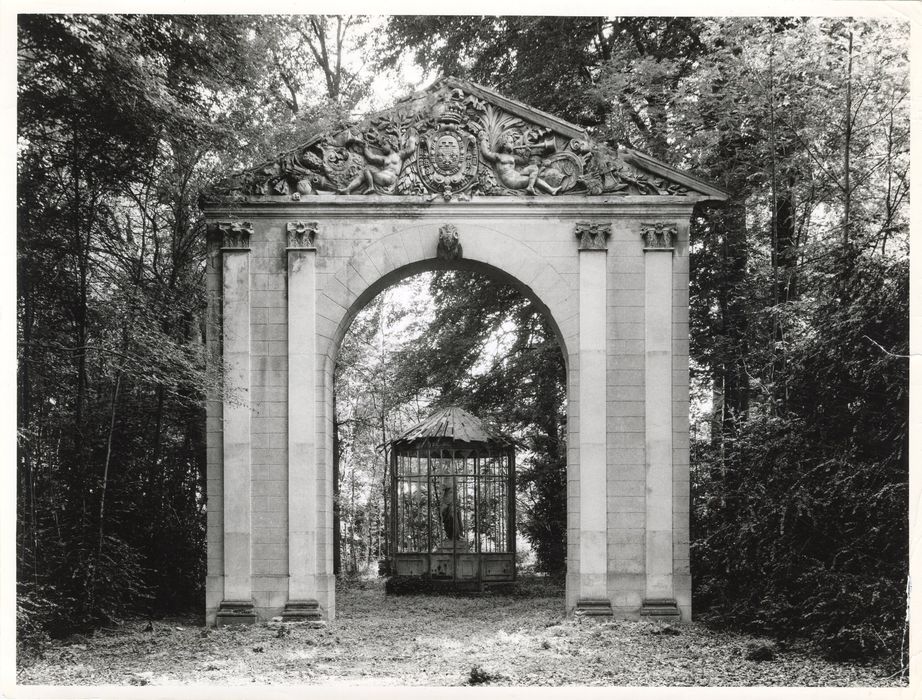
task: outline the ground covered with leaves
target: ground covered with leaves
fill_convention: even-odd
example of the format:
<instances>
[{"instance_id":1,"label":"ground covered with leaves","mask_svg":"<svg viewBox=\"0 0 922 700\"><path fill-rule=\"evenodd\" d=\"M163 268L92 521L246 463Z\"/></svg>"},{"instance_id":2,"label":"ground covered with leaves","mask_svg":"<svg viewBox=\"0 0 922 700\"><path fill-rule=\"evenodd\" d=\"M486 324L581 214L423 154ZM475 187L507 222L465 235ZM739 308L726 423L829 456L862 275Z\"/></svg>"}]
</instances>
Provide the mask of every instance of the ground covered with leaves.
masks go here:
<instances>
[{"instance_id":1,"label":"ground covered with leaves","mask_svg":"<svg viewBox=\"0 0 922 700\"><path fill-rule=\"evenodd\" d=\"M276 622L208 630L196 619L139 620L50 644L39 654L20 654L17 680L22 684L85 685L289 684L462 686L467 685L810 686L897 686L905 680L889 674L881 666L827 661L803 648L768 643L750 636L714 631L696 623L670 626L659 623L603 620L565 615L561 590L538 582L520 584L512 590L464 596L386 595L380 581L339 585L337 619L327 626Z\"/></svg>"}]
</instances>

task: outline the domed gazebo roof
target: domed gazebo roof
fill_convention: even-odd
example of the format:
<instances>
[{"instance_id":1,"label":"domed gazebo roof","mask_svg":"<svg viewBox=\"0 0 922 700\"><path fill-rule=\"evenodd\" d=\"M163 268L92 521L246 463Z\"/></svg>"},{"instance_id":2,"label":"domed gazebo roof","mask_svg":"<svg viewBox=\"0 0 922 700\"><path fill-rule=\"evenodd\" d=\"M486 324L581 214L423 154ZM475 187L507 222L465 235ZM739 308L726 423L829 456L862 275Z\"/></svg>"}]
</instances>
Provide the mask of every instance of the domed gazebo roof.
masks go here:
<instances>
[{"instance_id":1,"label":"domed gazebo roof","mask_svg":"<svg viewBox=\"0 0 922 700\"><path fill-rule=\"evenodd\" d=\"M512 447L515 443L513 438L485 425L483 421L466 411L456 406L449 406L438 410L391 441L392 447L398 450L435 446L457 445L467 447L485 446L494 447Z\"/></svg>"}]
</instances>

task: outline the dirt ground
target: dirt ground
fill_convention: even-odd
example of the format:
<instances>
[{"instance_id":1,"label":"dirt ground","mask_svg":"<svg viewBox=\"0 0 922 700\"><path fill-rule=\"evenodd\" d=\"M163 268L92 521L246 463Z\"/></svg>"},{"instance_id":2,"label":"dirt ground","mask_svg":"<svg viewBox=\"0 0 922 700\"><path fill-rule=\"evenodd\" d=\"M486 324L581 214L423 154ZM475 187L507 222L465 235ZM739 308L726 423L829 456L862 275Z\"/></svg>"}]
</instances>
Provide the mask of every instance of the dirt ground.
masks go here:
<instances>
[{"instance_id":1,"label":"dirt ground","mask_svg":"<svg viewBox=\"0 0 922 700\"><path fill-rule=\"evenodd\" d=\"M140 620L52 644L41 656L21 659L16 673L19 684L78 685L268 685L287 684L409 686L499 685L504 686L616 685L657 686L895 686L905 683L877 666L830 662L796 648L779 647L773 660L758 662L745 659L749 643L764 641L741 635L712 631L697 623L678 625L664 632L662 624L566 617L561 591L524 585L516 592L463 597L423 595L386 596L379 581L340 586L337 596L338 618L326 627L314 628L302 623L266 623L253 626L206 629L190 618L153 621L153 631L145 631L147 621Z\"/></svg>"}]
</instances>

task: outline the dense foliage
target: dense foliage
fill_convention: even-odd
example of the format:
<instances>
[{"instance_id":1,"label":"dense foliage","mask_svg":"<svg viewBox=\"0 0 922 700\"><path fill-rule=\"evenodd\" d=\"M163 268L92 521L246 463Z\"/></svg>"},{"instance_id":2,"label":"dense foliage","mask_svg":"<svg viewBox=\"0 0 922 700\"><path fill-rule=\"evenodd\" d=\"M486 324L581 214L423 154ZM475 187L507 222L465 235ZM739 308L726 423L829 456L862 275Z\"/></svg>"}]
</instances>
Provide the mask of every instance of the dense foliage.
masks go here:
<instances>
[{"instance_id":1,"label":"dense foliage","mask_svg":"<svg viewBox=\"0 0 922 700\"><path fill-rule=\"evenodd\" d=\"M220 173L255 160L278 147L276 139L298 138L318 126L316 114L330 115L329 96L300 100L301 111L312 112L307 123L280 97L265 60L280 18L172 16L20 15L18 31L18 118L19 136L17 222L18 286L18 480L17 539L20 630L27 639L100 623L128 612L166 612L201 605L205 567L205 502L204 393L215 380L203 362L204 240L197 207L199 189ZM329 71L347 76L345 66L332 64ZM340 97L348 84L357 98L355 81L343 80Z\"/></svg>"},{"instance_id":2,"label":"dense foliage","mask_svg":"<svg viewBox=\"0 0 922 700\"><path fill-rule=\"evenodd\" d=\"M588 128L595 138L628 145L695 171L731 192L727 204L699 208L692 229L691 338L693 393L693 568L696 610L711 619L781 634L810 635L838 655L880 652L896 658L906 642L908 350L908 26L895 21L819 18L392 17L382 29L362 17L19 16L18 288L18 619L24 640L140 611L165 612L200 604L204 567L204 392L212 382L203 355L203 238L195 203L201 185L223 172L290 145L348 115L369 93L373 75L412 57L423 70L473 79ZM519 480L520 525L546 571L561 571L565 548L565 381L562 356L545 318L512 287L458 272L434 274L403 285L411 294L378 297L358 316L340 352L337 375L340 553L344 572L364 570L387 553L386 441L440 401L460 404L516 433L529 449Z\"/></svg>"},{"instance_id":3,"label":"dense foliage","mask_svg":"<svg viewBox=\"0 0 922 700\"><path fill-rule=\"evenodd\" d=\"M908 341L908 266L905 261L889 264L876 260L863 260L849 290L860 301L847 305L828 300L811 314L810 324L790 346L785 359L786 404L783 411L754 408L724 439L694 442L693 553L697 605L712 619L780 634L814 637L834 655L857 656L886 651L894 660L906 642L904 625L908 568L907 553Z\"/></svg>"},{"instance_id":4,"label":"dense foliage","mask_svg":"<svg viewBox=\"0 0 922 700\"><path fill-rule=\"evenodd\" d=\"M226 124L213 118L201 93L214 90L241 70L235 51L240 31L233 20L193 18L51 17L26 15L20 19L18 247L19 315L19 585L23 610L37 609L52 632L78 625L98 623L131 608L149 604L168 609L195 601L202 587L204 453L201 393L207 382L199 339L202 301L202 236L194 225L197 192L203 173L200 162L206 149L224 147Z\"/></svg>"}]
</instances>

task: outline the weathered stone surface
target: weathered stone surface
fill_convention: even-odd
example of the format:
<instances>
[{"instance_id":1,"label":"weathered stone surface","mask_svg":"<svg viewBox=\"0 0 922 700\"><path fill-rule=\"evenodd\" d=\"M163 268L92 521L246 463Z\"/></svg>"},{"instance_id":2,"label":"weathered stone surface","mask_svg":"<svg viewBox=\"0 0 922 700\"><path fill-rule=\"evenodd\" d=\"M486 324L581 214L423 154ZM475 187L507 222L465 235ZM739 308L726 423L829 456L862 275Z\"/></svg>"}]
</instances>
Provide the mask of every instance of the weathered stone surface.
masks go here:
<instances>
[{"instance_id":1,"label":"weathered stone surface","mask_svg":"<svg viewBox=\"0 0 922 700\"><path fill-rule=\"evenodd\" d=\"M611 603L606 599L580 599L576 606L575 614L590 617L611 617L613 613Z\"/></svg>"},{"instance_id":2,"label":"weathered stone surface","mask_svg":"<svg viewBox=\"0 0 922 700\"><path fill-rule=\"evenodd\" d=\"M319 604L316 600L291 600L286 603L281 618L283 622L317 622L322 621L323 617Z\"/></svg>"},{"instance_id":3,"label":"weathered stone surface","mask_svg":"<svg viewBox=\"0 0 922 700\"><path fill-rule=\"evenodd\" d=\"M216 614L216 622L217 626L224 626L240 624L251 624L257 621L257 615L252 603L248 601L234 601L226 600L220 604Z\"/></svg>"},{"instance_id":4,"label":"weathered stone surface","mask_svg":"<svg viewBox=\"0 0 922 700\"><path fill-rule=\"evenodd\" d=\"M641 616L654 618L660 620L679 620L681 616L678 606L673 598L666 598L662 599L644 599L641 610Z\"/></svg>"}]
</instances>

